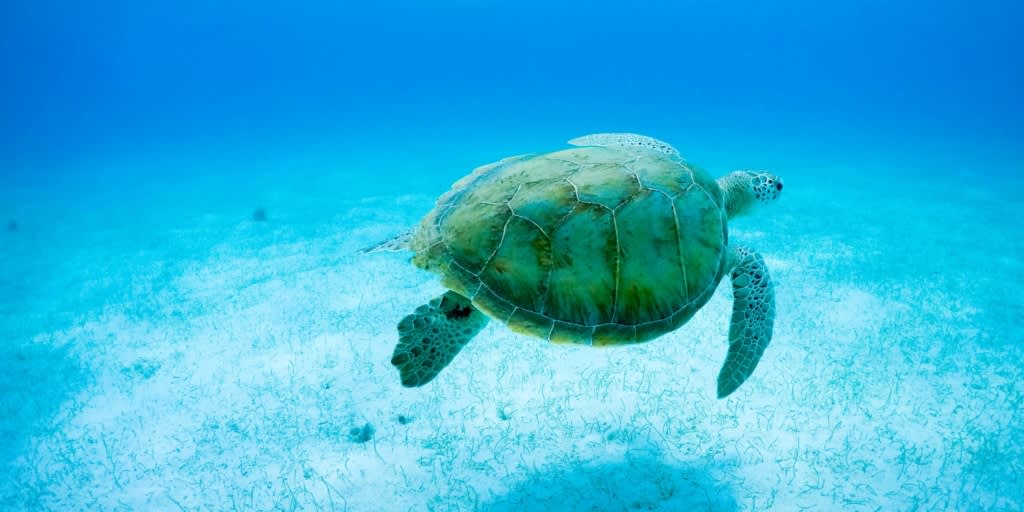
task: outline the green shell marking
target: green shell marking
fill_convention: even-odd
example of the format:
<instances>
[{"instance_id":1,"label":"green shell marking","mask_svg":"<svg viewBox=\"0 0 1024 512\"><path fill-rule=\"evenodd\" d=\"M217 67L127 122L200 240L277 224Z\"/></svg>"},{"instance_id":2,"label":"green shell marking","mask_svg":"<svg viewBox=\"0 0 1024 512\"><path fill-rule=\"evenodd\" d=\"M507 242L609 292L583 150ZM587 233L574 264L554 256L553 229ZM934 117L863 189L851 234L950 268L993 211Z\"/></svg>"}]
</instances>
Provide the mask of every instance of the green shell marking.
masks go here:
<instances>
[{"instance_id":1,"label":"green shell marking","mask_svg":"<svg viewBox=\"0 0 1024 512\"><path fill-rule=\"evenodd\" d=\"M442 275L442 285L473 300L473 305L494 318L507 322L512 329L554 341L601 345L643 342L677 328L706 303L724 273L727 230L720 188L708 174L683 162L676 154L640 147L578 147L542 155L513 157L481 168L452 187L423 222L413 243L414 264Z\"/></svg>"}]
</instances>

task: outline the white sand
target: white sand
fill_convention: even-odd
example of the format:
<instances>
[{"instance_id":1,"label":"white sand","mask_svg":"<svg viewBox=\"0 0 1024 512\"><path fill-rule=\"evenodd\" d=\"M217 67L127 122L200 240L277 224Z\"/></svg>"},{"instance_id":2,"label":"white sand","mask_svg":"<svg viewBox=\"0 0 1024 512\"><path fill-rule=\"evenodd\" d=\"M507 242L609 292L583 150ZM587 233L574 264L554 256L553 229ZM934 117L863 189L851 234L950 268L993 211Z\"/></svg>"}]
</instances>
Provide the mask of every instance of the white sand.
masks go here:
<instances>
[{"instance_id":1,"label":"white sand","mask_svg":"<svg viewBox=\"0 0 1024 512\"><path fill-rule=\"evenodd\" d=\"M785 200L776 209L736 223L731 237L764 253L777 285L778 309L775 338L752 380L727 400L714 399L714 381L724 356L730 302L728 285L686 327L646 345L602 350L550 345L515 334L493 321L431 385L404 390L389 362L399 318L442 291L434 278L409 266L405 255L359 256L354 251L403 228L431 207L428 194L346 200L331 192L344 185L344 173L284 189L271 181L144 190L130 208L99 197L76 203L19 202L20 231L4 234L4 336L0 431L8 441L0 452L0 498L6 510L301 510L341 511L540 510L1019 510L1024 507L1024 426L1019 413L1023 397L1021 220L1007 218L1017 206L1009 192L972 178L911 186L912 179L858 180L854 169L837 179L788 175ZM267 208L267 223L248 220L257 203ZM373 426L367 442L357 441L365 424Z\"/></svg>"}]
</instances>

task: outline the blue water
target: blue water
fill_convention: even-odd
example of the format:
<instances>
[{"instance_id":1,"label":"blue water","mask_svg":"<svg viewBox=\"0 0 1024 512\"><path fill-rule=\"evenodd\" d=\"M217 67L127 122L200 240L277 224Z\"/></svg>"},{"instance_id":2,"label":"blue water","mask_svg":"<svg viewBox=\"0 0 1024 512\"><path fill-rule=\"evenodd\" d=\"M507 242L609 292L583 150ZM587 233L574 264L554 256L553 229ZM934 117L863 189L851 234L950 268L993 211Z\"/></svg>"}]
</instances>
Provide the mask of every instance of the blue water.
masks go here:
<instances>
[{"instance_id":1,"label":"blue water","mask_svg":"<svg viewBox=\"0 0 1024 512\"><path fill-rule=\"evenodd\" d=\"M0 506L5 510L1021 510L1024 506L1023 349L1024 217L1019 214L1024 154L1023 6L1014 2L531 2L308 2L300 6L264 2L12 2L0 17ZM715 400L714 380L725 354L731 298L727 283L685 327L650 343L619 349L556 346L512 333L493 321L434 382L423 388L403 389L390 362L397 320L442 291L436 277L410 266L407 254L359 255L357 250L413 226L453 182L477 166L511 155L560 149L574 136L607 131L637 132L661 138L716 176L737 168L770 168L787 182L779 204L732 223L729 236L763 253L776 285L778 315L773 341L752 379L726 400Z\"/></svg>"}]
</instances>

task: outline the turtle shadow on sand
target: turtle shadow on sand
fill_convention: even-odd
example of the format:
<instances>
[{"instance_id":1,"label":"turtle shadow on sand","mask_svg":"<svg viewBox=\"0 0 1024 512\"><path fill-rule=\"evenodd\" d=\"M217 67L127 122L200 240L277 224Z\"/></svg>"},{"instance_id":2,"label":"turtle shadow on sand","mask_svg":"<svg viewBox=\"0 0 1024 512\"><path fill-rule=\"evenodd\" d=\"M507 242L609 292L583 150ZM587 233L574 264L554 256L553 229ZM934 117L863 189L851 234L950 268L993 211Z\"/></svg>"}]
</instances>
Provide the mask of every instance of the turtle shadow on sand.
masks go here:
<instances>
[{"instance_id":1,"label":"turtle shadow on sand","mask_svg":"<svg viewBox=\"0 0 1024 512\"><path fill-rule=\"evenodd\" d=\"M733 489L726 483L717 481L708 474L708 468L698 465L665 463L655 453L637 457L630 457L610 463L563 466L553 470L538 472L490 502L481 503L479 510L487 512L538 511L555 510L574 511L611 510L634 511L700 511L733 512L739 509Z\"/></svg>"}]
</instances>

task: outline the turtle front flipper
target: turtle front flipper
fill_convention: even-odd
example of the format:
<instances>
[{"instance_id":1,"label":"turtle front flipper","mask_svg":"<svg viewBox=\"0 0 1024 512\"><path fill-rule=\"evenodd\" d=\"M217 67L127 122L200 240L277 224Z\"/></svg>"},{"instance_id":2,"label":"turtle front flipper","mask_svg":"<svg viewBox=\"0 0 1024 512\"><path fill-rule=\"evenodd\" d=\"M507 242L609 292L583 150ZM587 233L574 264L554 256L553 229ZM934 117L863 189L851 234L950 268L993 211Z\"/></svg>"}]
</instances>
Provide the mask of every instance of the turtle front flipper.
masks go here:
<instances>
[{"instance_id":1,"label":"turtle front flipper","mask_svg":"<svg viewBox=\"0 0 1024 512\"><path fill-rule=\"evenodd\" d=\"M735 248L732 252L732 265L731 276L734 294L734 303L729 335L729 348L726 360L718 377L718 398L724 398L733 392L752 374L771 339L775 314L774 291L767 269L760 255L746 248Z\"/></svg>"},{"instance_id":2,"label":"turtle front flipper","mask_svg":"<svg viewBox=\"0 0 1024 512\"><path fill-rule=\"evenodd\" d=\"M439 374L454 358L457 354L488 322L488 317L473 307L470 300L452 291L448 292L417 308L415 312L401 320L398 325L400 340L394 351L391 362L400 372L402 384L407 387L417 387L426 384Z\"/></svg>"},{"instance_id":3,"label":"turtle front flipper","mask_svg":"<svg viewBox=\"0 0 1024 512\"><path fill-rule=\"evenodd\" d=\"M567 143L577 146L622 147L641 147L657 151L665 154L671 157L682 158L678 151L668 143L659 140L651 137L633 133L596 133L574 138Z\"/></svg>"}]
</instances>

